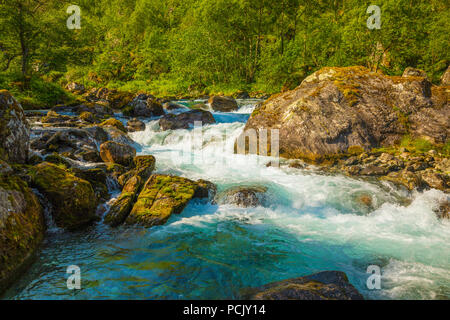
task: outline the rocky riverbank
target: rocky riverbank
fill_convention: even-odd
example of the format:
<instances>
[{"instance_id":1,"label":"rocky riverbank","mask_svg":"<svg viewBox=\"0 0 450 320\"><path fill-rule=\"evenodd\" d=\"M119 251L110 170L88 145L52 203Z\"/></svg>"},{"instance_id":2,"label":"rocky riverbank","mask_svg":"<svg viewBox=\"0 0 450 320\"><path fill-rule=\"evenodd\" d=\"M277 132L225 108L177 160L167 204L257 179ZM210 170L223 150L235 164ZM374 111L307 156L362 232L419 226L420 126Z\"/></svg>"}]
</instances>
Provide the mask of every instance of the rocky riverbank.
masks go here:
<instances>
[{"instance_id":1,"label":"rocky riverbank","mask_svg":"<svg viewBox=\"0 0 450 320\"><path fill-rule=\"evenodd\" d=\"M51 219L56 226L66 232L82 229L99 221L113 227L124 225L138 225L149 227L165 224L173 214L181 214L192 199L245 208L266 206L268 189L264 186L243 184L217 192L217 185L205 180L196 180L155 172L158 157L151 155L137 155L140 149L127 133L145 131L144 119L155 118L161 131L190 130L198 120L206 126L217 123L211 112L235 112L239 107L232 97L208 97L208 104L201 104L188 108L169 100L165 101L146 94L130 95L104 89L83 92L84 88L73 86L72 90L83 96L84 101L79 104L55 107L45 114L31 113L25 116L21 106L7 91L0 91L0 250L0 292L9 286L25 269L36 254L45 235L45 220ZM415 190L438 189L448 194L450 187L449 137L450 121L448 70L440 86L432 86L421 71L408 69L402 77L390 77L359 67L322 69L305 80L298 88L272 97L255 108L244 130L279 129L281 164L294 168L312 167L328 174L341 174L366 179L378 179L409 192ZM362 298L349 284L345 275L334 274L330 276L303 278L261 287L250 296L255 299L316 298L355 299ZM449 202L445 200L435 212L442 218L449 218ZM126 124L114 117L118 112L129 118ZM109 203L112 188L119 192L118 197ZM370 208L372 199L368 196L361 200ZM44 216L44 209L48 209L50 215Z\"/></svg>"},{"instance_id":2,"label":"rocky riverbank","mask_svg":"<svg viewBox=\"0 0 450 320\"><path fill-rule=\"evenodd\" d=\"M441 86L433 86L420 70L407 69L402 77L391 77L378 73L374 73L362 67L325 68L308 77L298 88L272 97L255 109L246 126L244 134L249 130L254 129L258 135L258 128L279 129L279 151L282 158L303 160L298 162L292 161L292 166L303 166L307 163L319 166L323 171L346 174L352 176L374 177L383 180L392 182L409 190L439 189L448 193L450 186L449 136L450 132L450 107L449 102L450 88L447 80L449 71L443 76Z\"/></svg>"}]
</instances>

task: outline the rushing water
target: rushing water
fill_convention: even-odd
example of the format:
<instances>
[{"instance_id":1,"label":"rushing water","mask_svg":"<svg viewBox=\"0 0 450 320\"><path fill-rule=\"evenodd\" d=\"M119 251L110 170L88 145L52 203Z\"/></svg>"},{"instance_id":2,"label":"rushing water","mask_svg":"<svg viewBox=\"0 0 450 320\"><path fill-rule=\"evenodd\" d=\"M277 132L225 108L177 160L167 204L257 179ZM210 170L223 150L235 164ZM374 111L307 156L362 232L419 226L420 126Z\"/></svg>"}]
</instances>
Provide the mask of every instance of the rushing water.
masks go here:
<instances>
[{"instance_id":1,"label":"rushing water","mask_svg":"<svg viewBox=\"0 0 450 320\"><path fill-rule=\"evenodd\" d=\"M268 189L268 199L263 207L243 209L227 205L218 206L195 200L191 202L182 214L173 216L166 225L149 229L123 226L113 229L101 223L81 232L69 233L50 230L38 259L25 275L7 292L5 298L18 299L236 299L242 289L325 270L340 270L346 272L350 280L366 298L387 299L450 299L450 222L438 220L433 210L439 201L448 196L436 190L414 194L412 202L405 203L403 194L381 183L352 179L342 176L323 175L311 170L282 167L265 167L270 160L254 156L238 156L233 154L234 139L241 133L253 107L247 101L238 112L226 114L213 114L219 123L202 128L202 139L193 138L193 130L182 130L159 132L156 120L148 121L146 131L130 134L138 144L140 154L152 154L157 157L157 172L180 175L194 179L206 179L218 184L219 191L234 185L265 185ZM70 291L66 287L67 269L71 264L81 267L82 290ZM366 284L369 276L366 272L369 265L376 265L382 268L382 290L368 290ZM373 207L369 208L358 200L361 195L370 195L373 199ZM190 140L195 148L188 150Z\"/></svg>"}]
</instances>

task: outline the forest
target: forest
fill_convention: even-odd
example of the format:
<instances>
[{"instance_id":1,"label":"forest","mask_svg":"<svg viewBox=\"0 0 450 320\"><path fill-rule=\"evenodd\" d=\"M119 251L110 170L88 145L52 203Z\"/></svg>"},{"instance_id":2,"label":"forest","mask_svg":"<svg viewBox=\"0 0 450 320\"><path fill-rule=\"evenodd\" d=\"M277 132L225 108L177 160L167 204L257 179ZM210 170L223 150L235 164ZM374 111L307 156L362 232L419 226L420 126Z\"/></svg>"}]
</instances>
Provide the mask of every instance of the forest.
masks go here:
<instances>
[{"instance_id":1,"label":"forest","mask_svg":"<svg viewBox=\"0 0 450 320\"><path fill-rule=\"evenodd\" d=\"M42 108L73 99L63 88L70 82L82 83L86 88L103 87L133 92L146 92L161 96L193 97L209 94L232 94L243 91L258 95L270 94L297 87L305 77L325 66L345 66L362 65L389 75L400 75L407 66L424 69L435 84L450 63L450 3L446 0L313 0L95 0L66 1L62 0L0 0L0 87L11 91L26 108ZM381 28L369 29L367 7L377 4L381 9ZM68 28L74 13L67 9L72 5L79 6L79 28Z\"/></svg>"}]
</instances>

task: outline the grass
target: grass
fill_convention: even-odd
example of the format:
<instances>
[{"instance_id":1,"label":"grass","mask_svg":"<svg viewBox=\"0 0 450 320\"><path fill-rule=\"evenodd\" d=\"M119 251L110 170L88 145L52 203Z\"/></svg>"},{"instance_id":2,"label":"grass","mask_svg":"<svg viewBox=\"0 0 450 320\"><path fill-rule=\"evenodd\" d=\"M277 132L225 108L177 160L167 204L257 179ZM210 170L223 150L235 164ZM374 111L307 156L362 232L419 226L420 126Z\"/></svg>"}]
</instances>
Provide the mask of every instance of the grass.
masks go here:
<instances>
[{"instance_id":1,"label":"grass","mask_svg":"<svg viewBox=\"0 0 450 320\"><path fill-rule=\"evenodd\" d=\"M20 102L25 110L47 109L59 104L68 104L75 101L76 97L63 89L59 84L51 82L53 79L52 77L44 79L36 76L29 78L29 84L26 88L20 74L10 73L0 73L0 89L6 89Z\"/></svg>"}]
</instances>

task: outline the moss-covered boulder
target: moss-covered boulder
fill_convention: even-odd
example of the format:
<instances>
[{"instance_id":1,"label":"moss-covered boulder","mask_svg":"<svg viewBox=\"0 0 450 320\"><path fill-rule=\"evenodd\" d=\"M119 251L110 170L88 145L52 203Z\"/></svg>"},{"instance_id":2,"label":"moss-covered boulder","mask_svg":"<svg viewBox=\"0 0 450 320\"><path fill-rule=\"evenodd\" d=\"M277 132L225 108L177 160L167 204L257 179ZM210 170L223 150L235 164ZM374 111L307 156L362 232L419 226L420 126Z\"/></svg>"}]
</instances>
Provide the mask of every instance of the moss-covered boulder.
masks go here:
<instances>
[{"instance_id":1,"label":"moss-covered boulder","mask_svg":"<svg viewBox=\"0 0 450 320\"><path fill-rule=\"evenodd\" d=\"M245 290L243 294L244 299L253 300L364 300L363 296L356 289L349 281L345 273L336 271L326 271L315 274L298 278L268 284L259 288Z\"/></svg>"},{"instance_id":2,"label":"moss-covered boulder","mask_svg":"<svg viewBox=\"0 0 450 320\"><path fill-rule=\"evenodd\" d=\"M102 127L109 127L107 126L113 127L123 132L127 133L127 129L126 128L121 121L118 120L114 118L111 118L106 120L99 125Z\"/></svg>"},{"instance_id":3,"label":"moss-covered boulder","mask_svg":"<svg viewBox=\"0 0 450 320\"><path fill-rule=\"evenodd\" d=\"M0 159L14 163L26 163L30 145L30 128L24 114L22 107L7 90L0 90Z\"/></svg>"},{"instance_id":4,"label":"moss-covered boulder","mask_svg":"<svg viewBox=\"0 0 450 320\"><path fill-rule=\"evenodd\" d=\"M107 185L107 177L106 170L99 168L84 169L80 168L72 168L71 171L75 176L81 179L85 180L89 182L93 188L97 198L98 202L106 201L109 195L109 191Z\"/></svg>"},{"instance_id":5,"label":"moss-covered boulder","mask_svg":"<svg viewBox=\"0 0 450 320\"><path fill-rule=\"evenodd\" d=\"M92 113L87 111L80 113L79 119L85 122L90 123L97 123L98 121L97 117Z\"/></svg>"},{"instance_id":6,"label":"moss-covered boulder","mask_svg":"<svg viewBox=\"0 0 450 320\"><path fill-rule=\"evenodd\" d=\"M124 186L128 181L128 180L134 176L139 176L144 182L148 180L155 168L156 160L154 156L150 155L145 155L143 156L136 156L133 160L133 164L134 168L119 176L118 181L119 185Z\"/></svg>"},{"instance_id":7,"label":"moss-covered boulder","mask_svg":"<svg viewBox=\"0 0 450 320\"><path fill-rule=\"evenodd\" d=\"M0 174L0 294L22 273L33 259L36 251L44 238L45 226L43 210L38 200L26 183L17 177Z\"/></svg>"},{"instance_id":8,"label":"moss-covered boulder","mask_svg":"<svg viewBox=\"0 0 450 320\"><path fill-rule=\"evenodd\" d=\"M57 112L50 110L47 114L46 116L42 117L41 122L44 123L50 124L61 123L67 121L74 119L73 118L69 116L58 114Z\"/></svg>"},{"instance_id":9,"label":"moss-covered boulder","mask_svg":"<svg viewBox=\"0 0 450 320\"><path fill-rule=\"evenodd\" d=\"M126 220L130 213L142 187L143 181L140 177L136 175L129 179L124 187L120 196L114 202L105 217L104 222L110 226L115 227L121 224Z\"/></svg>"},{"instance_id":10,"label":"moss-covered boulder","mask_svg":"<svg viewBox=\"0 0 450 320\"><path fill-rule=\"evenodd\" d=\"M437 144L445 144L450 134L450 124L447 120L450 112L450 104L444 104L438 108L434 105L432 85L426 78L417 76L393 77L373 72L363 67L355 67L335 68L322 68L304 80L301 85L293 90L273 96L255 109L247 123L244 132L237 141L242 143L249 135L256 135L258 141L265 141L265 132L258 129L263 128L268 130L268 154L271 155L271 146L279 145L279 156L290 159L302 159L314 162L321 162L350 154L349 150L356 147L368 152L375 148L397 146L405 136L409 135L413 138L423 138ZM269 134L278 130L278 137ZM267 150L264 145L258 152Z\"/></svg>"},{"instance_id":11,"label":"moss-covered boulder","mask_svg":"<svg viewBox=\"0 0 450 320\"><path fill-rule=\"evenodd\" d=\"M136 150L132 147L128 145L115 142L111 141L107 141L100 146L100 156L105 163L115 163L120 164L124 166L131 166L133 162L133 159L136 155Z\"/></svg>"},{"instance_id":12,"label":"moss-covered boulder","mask_svg":"<svg viewBox=\"0 0 450 320\"><path fill-rule=\"evenodd\" d=\"M150 227L165 224L172 214L177 214L181 213L189 202L194 196L198 186L194 181L180 177L155 174L151 176L144 186L130 214L126 220L126 224L138 224Z\"/></svg>"},{"instance_id":13,"label":"moss-covered boulder","mask_svg":"<svg viewBox=\"0 0 450 320\"><path fill-rule=\"evenodd\" d=\"M33 167L30 171L32 182L45 197L49 200L53 207L52 214L57 226L69 230L74 230L82 227L92 222L97 218L95 214L97 205L97 199L94 191L91 185L88 181L78 178L68 171L56 165L45 162Z\"/></svg>"}]
</instances>

